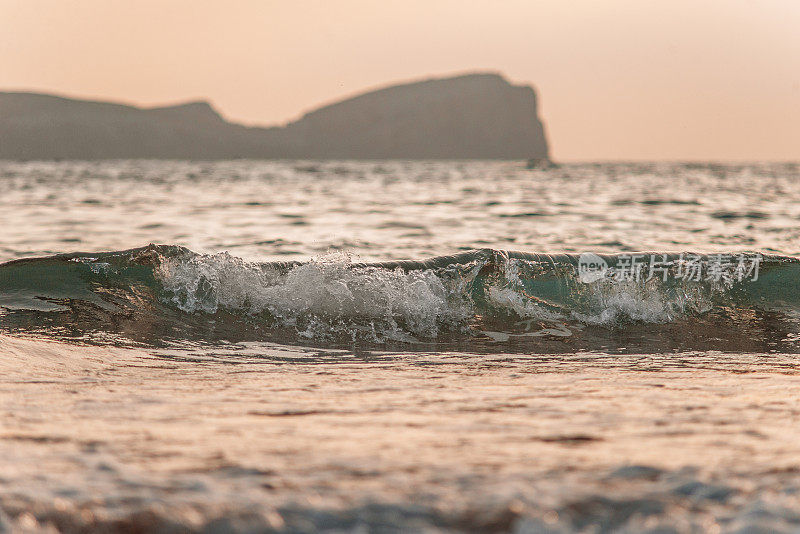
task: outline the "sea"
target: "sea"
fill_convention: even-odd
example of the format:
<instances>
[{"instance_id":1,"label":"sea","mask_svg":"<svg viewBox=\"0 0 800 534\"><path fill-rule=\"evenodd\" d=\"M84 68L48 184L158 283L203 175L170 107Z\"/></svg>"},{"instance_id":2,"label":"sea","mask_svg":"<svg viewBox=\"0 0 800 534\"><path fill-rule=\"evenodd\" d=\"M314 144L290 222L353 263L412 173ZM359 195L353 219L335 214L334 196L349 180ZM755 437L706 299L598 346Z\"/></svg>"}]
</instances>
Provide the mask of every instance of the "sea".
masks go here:
<instances>
[{"instance_id":1,"label":"sea","mask_svg":"<svg viewBox=\"0 0 800 534\"><path fill-rule=\"evenodd\" d=\"M800 532L800 163L671 163L667 162L531 164L514 161L131 161L0 162L0 532L692 532Z\"/></svg>"}]
</instances>

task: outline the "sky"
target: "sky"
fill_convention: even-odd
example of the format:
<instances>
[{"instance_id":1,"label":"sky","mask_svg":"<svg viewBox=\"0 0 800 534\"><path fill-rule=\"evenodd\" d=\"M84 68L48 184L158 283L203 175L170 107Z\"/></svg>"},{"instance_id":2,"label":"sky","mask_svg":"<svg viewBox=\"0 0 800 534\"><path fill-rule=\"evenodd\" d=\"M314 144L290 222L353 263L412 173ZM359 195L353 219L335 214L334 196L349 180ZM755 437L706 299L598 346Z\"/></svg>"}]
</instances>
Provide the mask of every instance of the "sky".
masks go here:
<instances>
[{"instance_id":1,"label":"sky","mask_svg":"<svg viewBox=\"0 0 800 534\"><path fill-rule=\"evenodd\" d=\"M286 122L319 105L393 82L482 70L501 72L514 83L534 85L539 94L541 111L555 160L800 160L800 0L423 0L0 0L0 90L29 90L147 105L159 105L200 98L210 100L226 118L250 124L272 125Z\"/></svg>"}]
</instances>

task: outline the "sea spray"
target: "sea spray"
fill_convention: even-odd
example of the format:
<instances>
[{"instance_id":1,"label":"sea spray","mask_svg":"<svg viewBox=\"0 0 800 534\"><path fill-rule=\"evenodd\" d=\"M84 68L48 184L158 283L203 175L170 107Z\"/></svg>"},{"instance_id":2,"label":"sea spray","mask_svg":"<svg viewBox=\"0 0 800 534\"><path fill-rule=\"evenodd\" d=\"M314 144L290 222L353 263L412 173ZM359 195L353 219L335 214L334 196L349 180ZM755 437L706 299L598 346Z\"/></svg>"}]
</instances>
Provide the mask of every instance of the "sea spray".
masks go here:
<instances>
[{"instance_id":1,"label":"sea spray","mask_svg":"<svg viewBox=\"0 0 800 534\"><path fill-rule=\"evenodd\" d=\"M729 340L735 331L737 344L749 330L768 328L783 332L777 341L791 338L797 332L798 300L792 281L800 276L800 263L794 258L763 255L758 279L688 279L679 276L682 255L662 255L671 262L663 277L619 278L609 274L588 281L580 276L578 255L552 255L486 249L416 261L360 263L343 254L324 256L309 262L248 262L227 253L203 255L178 246L152 245L137 249L95 254L84 253L14 261L0 265L0 305L8 310L0 323L5 328L57 332L99 332L139 331L142 324L153 325L139 341L152 342L185 338L265 339L306 340L317 343L452 342L530 338L530 350L544 350L549 340L587 349L601 348L631 332L646 337L695 338ZM613 267L628 260L626 255L605 255L602 261Z\"/></svg>"}]
</instances>

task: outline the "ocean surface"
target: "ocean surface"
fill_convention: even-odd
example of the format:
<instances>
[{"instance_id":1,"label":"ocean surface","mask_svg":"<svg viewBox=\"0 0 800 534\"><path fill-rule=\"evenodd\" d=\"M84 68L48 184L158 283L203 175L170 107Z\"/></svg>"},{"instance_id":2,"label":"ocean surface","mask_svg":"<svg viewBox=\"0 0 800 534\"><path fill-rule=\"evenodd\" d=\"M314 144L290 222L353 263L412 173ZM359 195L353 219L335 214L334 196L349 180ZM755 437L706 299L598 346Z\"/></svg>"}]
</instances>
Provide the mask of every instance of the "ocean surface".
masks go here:
<instances>
[{"instance_id":1,"label":"ocean surface","mask_svg":"<svg viewBox=\"0 0 800 534\"><path fill-rule=\"evenodd\" d=\"M451 162L245 161L215 162L112 161L108 162L0 162L0 531L395 532L800 532L800 226L800 164L603 163L555 165L528 170L523 162Z\"/></svg>"}]
</instances>

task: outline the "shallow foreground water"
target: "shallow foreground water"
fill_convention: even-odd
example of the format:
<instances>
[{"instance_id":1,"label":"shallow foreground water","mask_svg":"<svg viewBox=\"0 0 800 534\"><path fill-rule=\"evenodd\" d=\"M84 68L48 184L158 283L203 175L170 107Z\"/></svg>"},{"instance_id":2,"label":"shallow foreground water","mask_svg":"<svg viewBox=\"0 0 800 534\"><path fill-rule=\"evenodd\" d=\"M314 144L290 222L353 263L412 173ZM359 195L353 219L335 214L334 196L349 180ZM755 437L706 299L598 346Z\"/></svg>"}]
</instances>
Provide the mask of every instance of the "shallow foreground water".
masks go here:
<instances>
[{"instance_id":1,"label":"shallow foreground water","mask_svg":"<svg viewBox=\"0 0 800 534\"><path fill-rule=\"evenodd\" d=\"M676 532L797 531L800 527L800 382L796 377L800 316L798 237L800 167L794 165L602 164L527 170L520 163L332 162L0 163L0 351L0 530L121 531L353 531Z\"/></svg>"}]
</instances>

